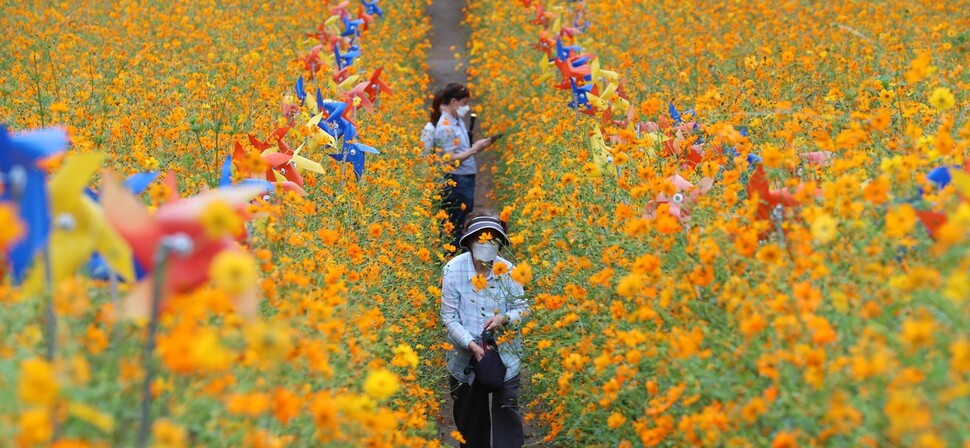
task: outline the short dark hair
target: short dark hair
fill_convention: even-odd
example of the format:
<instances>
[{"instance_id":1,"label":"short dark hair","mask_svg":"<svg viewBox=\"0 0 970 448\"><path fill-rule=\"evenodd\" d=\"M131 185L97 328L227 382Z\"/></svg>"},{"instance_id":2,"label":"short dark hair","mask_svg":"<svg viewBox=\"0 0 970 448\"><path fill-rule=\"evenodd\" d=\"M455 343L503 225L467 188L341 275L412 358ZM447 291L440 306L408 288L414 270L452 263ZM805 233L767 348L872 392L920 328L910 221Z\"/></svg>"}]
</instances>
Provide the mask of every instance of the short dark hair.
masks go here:
<instances>
[{"instance_id":1,"label":"short dark hair","mask_svg":"<svg viewBox=\"0 0 970 448\"><path fill-rule=\"evenodd\" d=\"M464 84L458 83L450 83L437 92L433 100L431 113L430 117L433 124L437 124L437 123L441 116L441 112L440 108L442 104L447 104L456 99L461 100L470 97L470 91Z\"/></svg>"}]
</instances>

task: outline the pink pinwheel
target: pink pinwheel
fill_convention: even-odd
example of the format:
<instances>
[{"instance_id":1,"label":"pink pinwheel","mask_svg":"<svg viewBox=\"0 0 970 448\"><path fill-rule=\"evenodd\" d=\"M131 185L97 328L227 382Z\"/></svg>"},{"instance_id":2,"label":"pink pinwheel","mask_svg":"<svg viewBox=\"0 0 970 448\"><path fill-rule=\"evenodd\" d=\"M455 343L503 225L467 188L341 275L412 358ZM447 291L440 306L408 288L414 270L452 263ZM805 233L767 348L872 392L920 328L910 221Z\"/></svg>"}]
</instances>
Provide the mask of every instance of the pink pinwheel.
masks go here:
<instances>
[{"instance_id":1,"label":"pink pinwheel","mask_svg":"<svg viewBox=\"0 0 970 448\"><path fill-rule=\"evenodd\" d=\"M339 17L339 18L343 18L349 14L347 8L349 4L349 1L343 1L338 4L330 8L330 13Z\"/></svg>"},{"instance_id":2,"label":"pink pinwheel","mask_svg":"<svg viewBox=\"0 0 970 448\"><path fill-rule=\"evenodd\" d=\"M814 152L802 153L798 156L807 162L815 164L824 167L829 165L829 161L832 156L832 152L828 151L812 151Z\"/></svg>"},{"instance_id":3,"label":"pink pinwheel","mask_svg":"<svg viewBox=\"0 0 970 448\"><path fill-rule=\"evenodd\" d=\"M196 196L162 205L152 214L111 173L105 173L100 200L104 205L107 220L130 246L138 263L150 273L163 267L160 301L164 310L164 298L171 294L185 293L208 281L209 264L223 250L239 250L239 246L232 235L213 237L206 233L200 221L203 212L213 204L219 202L227 204L239 213L248 202L263 191L263 186L235 186L206 191ZM149 314L155 275L150 275L135 288L123 303L122 316L129 318L145 317ZM161 264L161 255L166 255Z\"/></svg>"},{"instance_id":4,"label":"pink pinwheel","mask_svg":"<svg viewBox=\"0 0 970 448\"><path fill-rule=\"evenodd\" d=\"M678 174L666 179L674 185L676 193L670 197L662 193L648 203L643 214L644 218L655 218L658 206L664 203L668 204L670 214L675 217L682 223L686 222L690 216L690 210L695 202L713 186L714 178L706 177L702 178L696 187Z\"/></svg>"},{"instance_id":5,"label":"pink pinwheel","mask_svg":"<svg viewBox=\"0 0 970 448\"><path fill-rule=\"evenodd\" d=\"M355 109L354 101L356 98L360 98L360 104L369 112L373 110L373 103L366 91L366 89L370 83L366 81L360 83L343 95L343 100L347 105L347 109L344 111Z\"/></svg>"}]
</instances>

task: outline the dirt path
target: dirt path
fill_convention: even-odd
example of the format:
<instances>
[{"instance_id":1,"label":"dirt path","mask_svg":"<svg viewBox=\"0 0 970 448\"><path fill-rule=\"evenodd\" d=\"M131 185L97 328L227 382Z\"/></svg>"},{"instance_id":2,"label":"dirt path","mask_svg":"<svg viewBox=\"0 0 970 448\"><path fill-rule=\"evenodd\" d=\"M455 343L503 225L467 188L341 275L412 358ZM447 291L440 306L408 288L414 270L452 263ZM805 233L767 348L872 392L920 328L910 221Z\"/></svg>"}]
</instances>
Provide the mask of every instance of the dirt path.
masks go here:
<instances>
[{"instance_id":1,"label":"dirt path","mask_svg":"<svg viewBox=\"0 0 970 448\"><path fill-rule=\"evenodd\" d=\"M452 82L468 83L465 70L468 66L467 50L468 31L461 23L464 16L466 0L433 0L427 11L432 23L431 48L428 59L429 75L433 81L429 89L431 93ZM493 184L492 167L495 161L495 152L486 151L475 156L479 171L476 177L475 205L491 206ZM477 136L486 135L480 127L481 123L477 123L475 132ZM474 109L475 96L472 91L472 104ZM461 57L455 58L456 52Z\"/></svg>"},{"instance_id":2,"label":"dirt path","mask_svg":"<svg viewBox=\"0 0 970 448\"><path fill-rule=\"evenodd\" d=\"M464 16L465 0L433 0L427 11L432 21L431 47L428 59L429 75L432 80L429 90L433 92L451 82L467 83L466 69L468 65L467 52L468 31L461 23ZM492 204L493 178L491 170L497 158L494 151L486 151L476 156L476 162L479 168L476 178L476 189L475 200L476 206L496 206ZM438 418L439 437L446 446L459 446L450 435L456 428L452 415L452 400L448 392L447 378L443 376L439 382L440 393L439 398L441 406ZM525 425L526 446L535 446L538 438L530 424ZM486 135L486 129L480 128L480 122L475 129L475 135ZM472 103L474 108L474 92L472 92ZM526 402L521 396L520 403ZM460 57L455 58L456 52Z\"/></svg>"}]
</instances>

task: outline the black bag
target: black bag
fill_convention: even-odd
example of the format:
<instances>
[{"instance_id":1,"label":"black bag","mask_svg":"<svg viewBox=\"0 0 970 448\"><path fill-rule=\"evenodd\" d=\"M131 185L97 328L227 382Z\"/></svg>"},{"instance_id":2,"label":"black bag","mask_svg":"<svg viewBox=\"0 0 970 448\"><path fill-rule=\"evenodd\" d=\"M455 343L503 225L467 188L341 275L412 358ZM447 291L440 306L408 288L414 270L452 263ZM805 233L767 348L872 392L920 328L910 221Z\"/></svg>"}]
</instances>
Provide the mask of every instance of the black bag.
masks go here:
<instances>
[{"instance_id":1,"label":"black bag","mask_svg":"<svg viewBox=\"0 0 970 448\"><path fill-rule=\"evenodd\" d=\"M493 332L483 331L481 345L485 352L484 357L478 362L473 355L470 361L470 364L475 374L474 382L488 392L494 392L500 390L504 385L507 369L501 358L497 348Z\"/></svg>"}]
</instances>

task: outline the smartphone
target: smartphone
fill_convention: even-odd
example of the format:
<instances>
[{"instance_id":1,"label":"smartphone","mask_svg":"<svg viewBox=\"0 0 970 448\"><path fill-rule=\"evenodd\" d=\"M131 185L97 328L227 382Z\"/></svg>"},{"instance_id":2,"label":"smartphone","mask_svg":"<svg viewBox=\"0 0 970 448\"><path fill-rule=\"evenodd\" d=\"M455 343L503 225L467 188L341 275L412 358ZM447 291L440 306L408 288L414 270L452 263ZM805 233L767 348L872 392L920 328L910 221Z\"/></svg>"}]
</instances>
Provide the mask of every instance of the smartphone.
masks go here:
<instances>
[{"instance_id":1,"label":"smartphone","mask_svg":"<svg viewBox=\"0 0 970 448\"><path fill-rule=\"evenodd\" d=\"M504 133L503 131L503 133L499 133L491 136L489 138L493 143L503 137Z\"/></svg>"}]
</instances>

